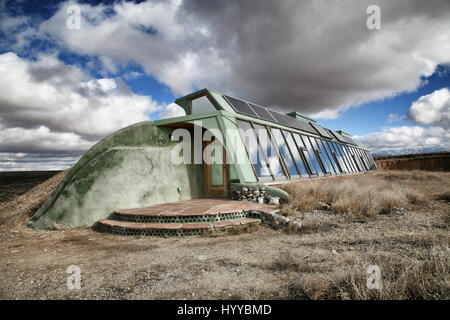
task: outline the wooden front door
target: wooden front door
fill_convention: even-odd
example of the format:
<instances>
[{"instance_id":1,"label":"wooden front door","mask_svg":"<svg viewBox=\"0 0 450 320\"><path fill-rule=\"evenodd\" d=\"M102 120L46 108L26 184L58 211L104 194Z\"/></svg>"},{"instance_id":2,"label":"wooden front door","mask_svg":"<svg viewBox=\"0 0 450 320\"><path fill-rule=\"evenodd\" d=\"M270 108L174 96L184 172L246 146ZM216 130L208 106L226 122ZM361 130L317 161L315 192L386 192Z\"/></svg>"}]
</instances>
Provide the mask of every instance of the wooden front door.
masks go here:
<instances>
[{"instance_id":1,"label":"wooden front door","mask_svg":"<svg viewBox=\"0 0 450 320\"><path fill-rule=\"evenodd\" d=\"M204 154L205 192L205 196L216 197L226 197L227 193L227 174L226 155L225 150L222 145L210 146L210 148L206 148L209 144L213 143L210 141L205 141L204 146L205 153Z\"/></svg>"}]
</instances>

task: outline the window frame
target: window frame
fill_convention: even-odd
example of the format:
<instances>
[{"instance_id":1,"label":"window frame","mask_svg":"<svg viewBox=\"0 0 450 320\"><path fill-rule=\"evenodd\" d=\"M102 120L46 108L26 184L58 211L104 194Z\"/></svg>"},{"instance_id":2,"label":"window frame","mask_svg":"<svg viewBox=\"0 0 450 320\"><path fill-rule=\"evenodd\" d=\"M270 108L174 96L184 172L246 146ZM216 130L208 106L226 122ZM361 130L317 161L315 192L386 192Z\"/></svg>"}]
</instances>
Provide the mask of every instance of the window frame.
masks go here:
<instances>
[{"instance_id":1,"label":"window frame","mask_svg":"<svg viewBox=\"0 0 450 320\"><path fill-rule=\"evenodd\" d=\"M281 128L274 127L270 126L270 130L271 136L276 147L280 158L283 160L284 164L285 173L288 173L290 179L300 178L301 174L298 168L288 144ZM283 139L285 145L288 153L292 162L297 173L295 174L291 174L287 165L286 160L285 161L282 151L281 153L279 142L274 138L274 134L272 131L277 129L280 133L281 139Z\"/></svg>"},{"instance_id":2,"label":"window frame","mask_svg":"<svg viewBox=\"0 0 450 320\"><path fill-rule=\"evenodd\" d=\"M318 172L313 159L312 158L310 153L305 143L304 142L301 134L297 132L293 132L291 131L292 136L299 152L305 161L304 162L310 177L317 177L319 176L319 172ZM299 146L299 140L302 144L302 146Z\"/></svg>"},{"instance_id":3,"label":"window frame","mask_svg":"<svg viewBox=\"0 0 450 320\"><path fill-rule=\"evenodd\" d=\"M339 156L339 161L340 159L342 169L345 171L342 171L346 174L352 173L351 172L348 168L344 157L338 145L333 141L330 141L328 142Z\"/></svg>"},{"instance_id":4,"label":"window frame","mask_svg":"<svg viewBox=\"0 0 450 320\"><path fill-rule=\"evenodd\" d=\"M283 135L286 142L286 144L290 151L293 159L297 168L297 170L299 174L302 178L305 176L301 171L297 162L294 157L293 152L292 150L296 151L299 157L300 157L299 161L301 161L301 163L306 171L307 178L311 176L311 172L308 165L305 160L306 160L304 155L302 151L298 147L294 137L294 132L288 130L282 129L280 129ZM292 146L288 144L288 139L285 135L289 135L293 144Z\"/></svg>"},{"instance_id":5,"label":"window frame","mask_svg":"<svg viewBox=\"0 0 450 320\"><path fill-rule=\"evenodd\" d=\"M203 97L203 96L207 98L211 104L216 110L216 111L221 110L217 105L213 99L211 98L209 94L205 93L201 93L201 94L191 97L188 102L189 111L189 115L196 115L192 113L192 104L193 100ZM197 113L195 114L199 114L201 113ZM213 112L212 110L211 112Z\"/></svg>"},{"instance_id":6,"label":"window frame","mask_svg":"<svg viewBox=\"0 0 450 320\"><path fill-rule=\"evenodd\" d=\"M256 133L252 124L252 121L236 118L236 124L238 128L239 134L245 150L246 150L247 156L251 165L256 178L258 182L266 182L275 181L272 171L268 165L267 159L266 158L261 149ZM252 130L254 136L258 143L258 152L261 152L267 167L270 174L271 179L271 181L269 177L261 177L258 175L255 167L250 156L247 146L245 143L244 139L241 134L240 131L241 128L239 126L238 121L245 122L249 123L250 127Z\"/></svg>"},{"instance_id":7,"label":"window frame","mask_svg":"<svg viewBox=\"0 0 450 320\"><path fill-rule=\"evenodd\" d=\"M274 144L274 140L269 129L270 127L266 125L258 123L255 124L259 126L266 128L265 129L268 134L268 140L269 142L275 150L277 154L278 160L280 163L281 168L283 172L285 180L289 179L289 176L284 166L283 160L276 145ZM271 173L274 180L275 181L279 180L280 181L284 180L282 179L276 178L279 176L275 176L269 162L267 158L267 154L263 151L263 155L268 165L269 170ZM260 142L260 138L256 130L255 125L253 121L250 121L252 125L254 131L257 138L257 141L261 151L263 150L263 149Z\"/></svg>"}]
</instances>

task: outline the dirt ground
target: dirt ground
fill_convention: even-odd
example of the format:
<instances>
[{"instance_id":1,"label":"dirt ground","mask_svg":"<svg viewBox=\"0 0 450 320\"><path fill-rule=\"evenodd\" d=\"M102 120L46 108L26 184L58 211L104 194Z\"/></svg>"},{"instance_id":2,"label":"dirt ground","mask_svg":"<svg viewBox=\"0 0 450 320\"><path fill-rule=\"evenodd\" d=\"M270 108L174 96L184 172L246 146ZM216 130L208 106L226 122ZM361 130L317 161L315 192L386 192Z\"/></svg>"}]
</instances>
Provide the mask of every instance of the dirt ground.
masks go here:
<instances>
[{"instance_id":1,"label":"dirt ground","mask_svg":"<svg viewBox=\"0 0 450 320\"><path fill-rule=\"evenodd\" d=\"M399 210L365 218L350 219L348 215L338 214L326 208L309 212L297 212L304 221L304 228L294 233L262 226L253 232L172 238L122 236L99 233L88 228L50 231L28 229L24 223L36 208L36 203L27 206L26 201L35 196L41 203L61 178L62 174L7 203L0 206L0 215L4 217L0 222L0 299L450 299L449 202L445 192L450 190L450 173L435 173L436 180L419 172L416 176L400 174L385 178L387 173L374 174L373 179L390 184L414 186L425 196L421 201L410 201ZM368 265L380 266L382 287L378 289L367 289ZM77 265L81 271L81 289L69 289L67 267ZM360 179L361 175L329 180L331 184L347 179ZM289 207L289 215L296 215L295 208Z\"/></svg>"}]
</instances>

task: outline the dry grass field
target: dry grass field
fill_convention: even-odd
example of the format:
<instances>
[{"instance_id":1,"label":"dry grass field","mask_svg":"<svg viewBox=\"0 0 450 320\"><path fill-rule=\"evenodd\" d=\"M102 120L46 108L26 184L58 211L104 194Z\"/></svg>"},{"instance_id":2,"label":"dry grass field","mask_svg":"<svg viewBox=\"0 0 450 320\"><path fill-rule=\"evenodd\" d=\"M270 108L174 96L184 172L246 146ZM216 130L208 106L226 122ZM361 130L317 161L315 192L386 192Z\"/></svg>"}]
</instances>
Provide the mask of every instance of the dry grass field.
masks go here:
<instances>
[{"instance_id":1,"label":"dry grass field","mask_svg":"<svg viewBox=\"0 0 450 320\"><path fill-rule=\"evenodd\" d=\"M281 208L283 214L302 221L302 226L299 231L275 230L262 226L249 232L178 238L166 238L121 236L99 233L87 228L49 231L27 229L25 222L46 198L65 173L59 174L28 192L0 205L0 299L286 299L450 299L449 207L450 189L450 172L392 171L291 183L283 186L293 198ZM69 290L66 285L68 266L74 264L81 268L82 285L80 290ZM381 267L381 290L367 289L367 268L370 264Z\"/></svg>"}]
</instances>

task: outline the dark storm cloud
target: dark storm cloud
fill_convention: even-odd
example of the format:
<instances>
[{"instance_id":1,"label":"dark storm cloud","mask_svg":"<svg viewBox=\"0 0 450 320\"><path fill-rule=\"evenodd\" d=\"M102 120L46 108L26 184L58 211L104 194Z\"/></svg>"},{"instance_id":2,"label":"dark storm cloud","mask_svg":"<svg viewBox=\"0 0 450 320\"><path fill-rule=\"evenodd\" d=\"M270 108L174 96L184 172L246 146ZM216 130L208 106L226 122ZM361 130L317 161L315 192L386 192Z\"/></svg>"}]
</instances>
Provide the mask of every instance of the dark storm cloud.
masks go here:
<instances>
[{"instance_id":1,"label":"dark storm cloud","mask_svg":"<svg viewBox=\"0 0 450 320\"><path fill-rule=\"evenodd\" d=\"M448 32L450 17L450 1L322 1L318 2L280 1L185 1L178 17L187 17L206 23L211 33L210 40L223 59L227 60L230 66L229 79L230 89L238 95L266 105L277 105L286 110L296 110L310 114L358 104L387 96L405 90L413 90L419 83L419 78L423 73L432 72L436 63L450 61L450 52L440 55L428 51L425 46ZM382 30L370 30L366 27L367 7L372 4L378 4L381 9ZM426 65L421 59L430 59L432 67ZM448 48L448 44L442 43L442 48Z\"/></svg>"}]
</instances>

